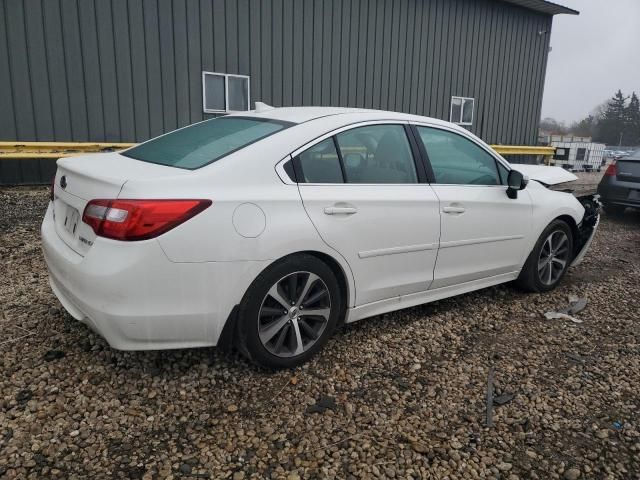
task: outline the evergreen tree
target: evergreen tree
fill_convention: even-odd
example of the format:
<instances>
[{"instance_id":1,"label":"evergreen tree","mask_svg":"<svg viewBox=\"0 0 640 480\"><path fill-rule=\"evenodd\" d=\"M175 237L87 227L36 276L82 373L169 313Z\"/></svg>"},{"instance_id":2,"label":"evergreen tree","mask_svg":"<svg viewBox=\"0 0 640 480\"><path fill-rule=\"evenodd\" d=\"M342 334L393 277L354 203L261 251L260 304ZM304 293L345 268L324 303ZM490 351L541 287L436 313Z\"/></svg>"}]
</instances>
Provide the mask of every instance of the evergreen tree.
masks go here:
<instances>
[{"instance_id":1,"label":"evergreen tree","mask_svg":"<svg viewBox=\"0 0 640 480\"><path fill-rule=\"evenodd\" d=\"M626 103L627 98L622 93L620 89L611 99L610 99L599 123L596 140L611 145L617 145L622 140L623 144L627 142L624 136L628 123L627 115L628 113Z\"/></svg>"},{"instance_id":2,"label":"evergreen tree","mask_svg":"<svg viewBox=\"0 0 640 480\"><path fill-rule=\"evenodd\" d=\"M575 122L571 125L570 130L571 133L576 136L587 137L592 137L595 135L597 123L597 119L592 115L588 115L588 116L579 122Z\"/></svg>"},{"instance_id":3,"label":"evergreen tree","mask_svg":"<svg viewBox=\"0 0 640 480\"><path fill-rule=\"evenodd\" d=\"M626 108L625 116L626 122L626 127L623 134L623 145L631 145L635 146L640 144L640 100L634 91L630 98L629 104Z\"/></svg>"}]
</instances>

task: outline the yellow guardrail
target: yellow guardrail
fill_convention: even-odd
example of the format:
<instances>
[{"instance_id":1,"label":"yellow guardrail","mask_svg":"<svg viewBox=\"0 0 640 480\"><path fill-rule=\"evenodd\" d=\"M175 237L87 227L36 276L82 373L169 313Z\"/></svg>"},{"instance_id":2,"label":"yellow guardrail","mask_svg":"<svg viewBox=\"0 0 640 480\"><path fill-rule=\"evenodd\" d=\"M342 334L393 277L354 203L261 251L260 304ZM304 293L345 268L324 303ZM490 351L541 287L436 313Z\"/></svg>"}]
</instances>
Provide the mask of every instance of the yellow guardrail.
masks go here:
<instances>
[{"instance_id":1,"label":"yellow guardrail","mask_svg":"<svg viewBox=\"0 0 640 480\"><path fill-rule=\"evenodd\" d=\"M136 143L105 143L83 142L0 142L0 159L40 159L69 157L89 153L106 152L120 150L132 147ZM554 156L556 147L521 146L505 145L493 145L491 146L498 154L509 155L531 155Z\"/></svg>"},{"instance_id":2,"label":"yellow guardrail","mask_svg":"<svg viewBox=\"0 0 640 480\"><path fill-rule=\"evenodd\" d=\"M490 145L497 153L504 155L533 155L554 156L556 147L538 146L523 146L501 145Z\"/></svg>"},{"instance_id":3,"label":"yellow guardrail","mask_svg":"<svg viewBox=\"0 0 640 480\"><path fill-rule=\"evenodd\" d=\"M65 157L81 155L87 153L94 153L114 151L128 148L136 144L133 143L105 143L83 142L0 142L0 159L45 159L49 158L54 159Z\"/></svg>"}]
</instances>

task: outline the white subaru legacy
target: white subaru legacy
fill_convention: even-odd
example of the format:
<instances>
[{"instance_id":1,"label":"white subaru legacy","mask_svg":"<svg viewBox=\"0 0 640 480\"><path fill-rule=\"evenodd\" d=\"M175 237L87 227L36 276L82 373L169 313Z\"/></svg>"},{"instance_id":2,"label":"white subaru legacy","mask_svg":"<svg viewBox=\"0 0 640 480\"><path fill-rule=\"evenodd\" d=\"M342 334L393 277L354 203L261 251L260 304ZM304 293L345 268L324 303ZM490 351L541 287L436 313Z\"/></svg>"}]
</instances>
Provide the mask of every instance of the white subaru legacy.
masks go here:
<instances>
[{"instance_id":1,"label":"white subaru legacy","mask_svg":"<svg viewBox=\"0 0 640 480\"><path fill-rule=\"evenodd\" d=\"M272 108L260 104L258 110L209 120L155 138L122 152L95 154L58 160L49 204L42 226L43 247L53 291L69 314L96 330L114 349L141 350L233 345L254 362L271 368L299 365L321 349L338 325L514 280L526 290L542 292L555 288L569 267L582 260L600 220L596 197L582 198L552 188L577 177L557 167L511 165L478 138L454 124L425 117L382 111L320 107Z\"/></svg>"}]
</instances>

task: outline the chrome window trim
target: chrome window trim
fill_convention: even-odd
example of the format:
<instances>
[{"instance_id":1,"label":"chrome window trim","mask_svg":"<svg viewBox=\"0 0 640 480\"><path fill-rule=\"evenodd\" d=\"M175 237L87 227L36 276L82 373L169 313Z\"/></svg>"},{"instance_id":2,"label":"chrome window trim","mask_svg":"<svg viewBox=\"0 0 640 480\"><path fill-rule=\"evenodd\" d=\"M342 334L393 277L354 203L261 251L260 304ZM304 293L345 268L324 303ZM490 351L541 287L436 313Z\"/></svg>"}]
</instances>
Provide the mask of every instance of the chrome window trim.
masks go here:
<instances>
[{"instance_id":1,"label":"chrome window trim","mask_svg":"<svg viewBox=\"0 0 640 480\"><path fill-rule=\"evenodd\" d=\"M340 127L323 134L297 148L281 160L275 165L275 169L280 179L287 185L298 185L299 183L291 179L284 170L284 165L287 161L291 160L300 153L308 149L332 136L345 131L363 126L381 124L392 124L421 126L443 130L462 136L486 152L493 158L504 166L509 171L513 169L510 164L486 144L480 143L465 130L458 128L454 125L450 127L446 125L431 123L429 121L401 120L393 119L395 120L373 120L358 122ZM378 186L382 185L403 186L425 185L438 186L449 186L479 188L505 188L507 185L482 185L427 183L370 184L358 183L308 183L302 182L301 185L318 186L337 186L341 185L360 186Z\"/></svg>"}]
</instances>

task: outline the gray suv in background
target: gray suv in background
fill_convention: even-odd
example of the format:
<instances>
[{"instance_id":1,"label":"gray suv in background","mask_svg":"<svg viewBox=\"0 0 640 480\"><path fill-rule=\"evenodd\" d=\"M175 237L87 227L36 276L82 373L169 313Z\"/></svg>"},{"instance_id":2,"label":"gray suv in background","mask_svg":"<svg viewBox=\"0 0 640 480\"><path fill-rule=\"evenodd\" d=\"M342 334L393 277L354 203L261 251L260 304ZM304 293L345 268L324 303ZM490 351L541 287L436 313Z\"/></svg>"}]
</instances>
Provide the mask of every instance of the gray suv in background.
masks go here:
<instances>
[{"instance_id":1,"label":"gray suv in background","mask_svg":"<svg viewBox=\"0 0 640 480\"><path fill-rule=\"evenodd\" d=\"M601 197L600 199L604 206L605 212L613 214L620 214L628 207L640 208L640 150L637 150L627 156L617 160L610 164L598 186L598 192Z\"/></svg>"}]
</instances>

